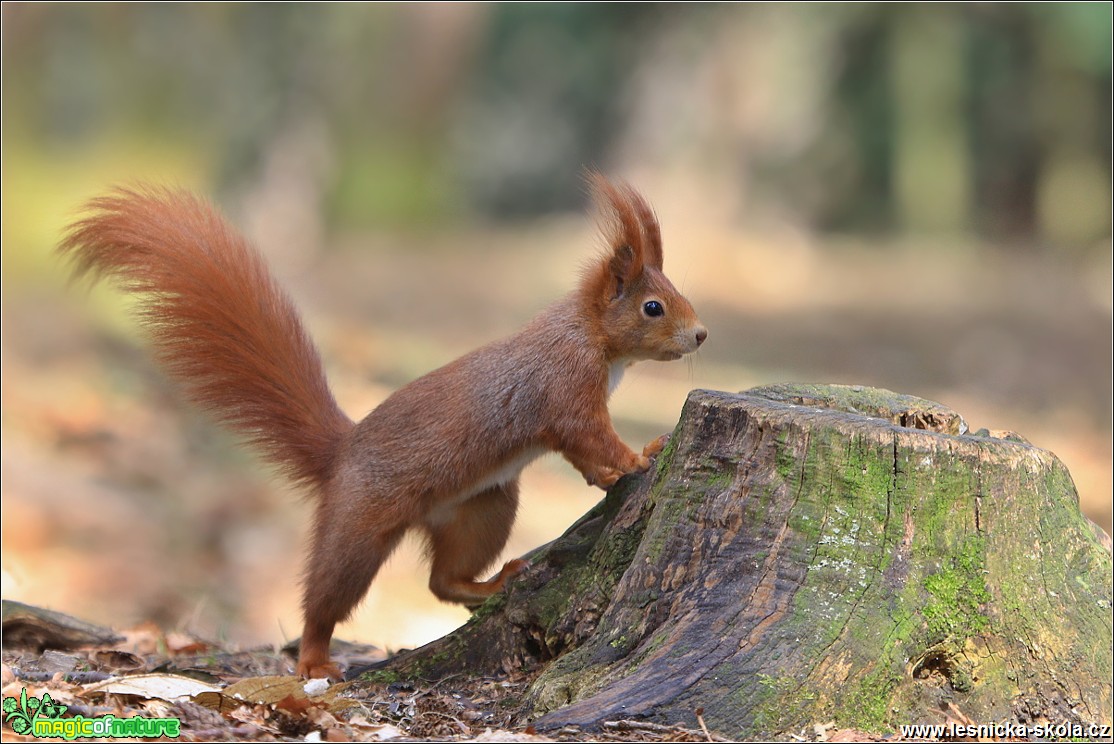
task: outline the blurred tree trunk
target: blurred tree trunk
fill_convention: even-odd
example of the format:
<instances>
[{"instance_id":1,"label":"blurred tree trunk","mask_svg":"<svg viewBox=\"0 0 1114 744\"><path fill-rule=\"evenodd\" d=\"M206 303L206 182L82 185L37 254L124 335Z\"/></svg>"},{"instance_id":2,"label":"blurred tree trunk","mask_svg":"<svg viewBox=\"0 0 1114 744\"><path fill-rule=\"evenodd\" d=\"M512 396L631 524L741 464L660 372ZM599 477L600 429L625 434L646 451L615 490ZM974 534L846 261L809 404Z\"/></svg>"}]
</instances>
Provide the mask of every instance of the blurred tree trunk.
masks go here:
<instances>
[{"instance_id":1,"label":"blurred tree trunk","mask_svg":"<svg viewBox=\"0 0 1114 744\"><path fill-rule=\"evenodd\" d=\"M1071 478L1057 458L1018 439L967 434L962 417L934 403L877 390L836 386L775 386L739 394L694 391L656 471L623 480L566 534L533 554L533 567L502 595L483 606L465 627L434 643L388 661L387 674L434 679L451 674L536 673L522 702L521 717L544 730L572 724L596 730L604 721L629 718L693 725L698 707L713 732L744 739L794 732L818 722L881 732L905 723L943 723L950 705L975 722L1077 721L1111 723L1111 554L1080 512Z\"/></svg>"}]
</instances>

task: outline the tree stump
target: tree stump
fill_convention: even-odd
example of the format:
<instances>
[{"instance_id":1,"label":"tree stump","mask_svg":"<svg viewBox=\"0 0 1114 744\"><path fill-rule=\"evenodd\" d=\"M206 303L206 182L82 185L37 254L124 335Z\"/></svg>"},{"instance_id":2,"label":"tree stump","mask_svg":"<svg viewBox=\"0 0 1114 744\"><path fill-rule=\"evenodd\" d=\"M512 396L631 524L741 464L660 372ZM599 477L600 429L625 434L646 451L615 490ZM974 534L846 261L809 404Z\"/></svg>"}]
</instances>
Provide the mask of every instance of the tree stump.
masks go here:
<instances>
[{"instance_id":1,"label":"tree stump","mask_svg":"<svg viewBox=\"0 0 1114 744\"><path fill-rule=\"evenodd\" d=\"M1071 477L1056 457L1011 435L969 434L961 417L936 403L855 386L780 386L734 394L693 391L669 444L650 473L624 478L562 537L529 555L533 567L454 634L386 662L379 676L437 679L453 674L529 673L533 679L521 704L520 717L544 731L572 724L594 731L606 721L631 718L694 726L698 707L711 731L739 739L788 734L820 722L881 733L907 723L942 723L950 710L978 723L1043 721L1111 724L1112 555L1099 530L1081 515Z\"/></svg>"}]
</instances>

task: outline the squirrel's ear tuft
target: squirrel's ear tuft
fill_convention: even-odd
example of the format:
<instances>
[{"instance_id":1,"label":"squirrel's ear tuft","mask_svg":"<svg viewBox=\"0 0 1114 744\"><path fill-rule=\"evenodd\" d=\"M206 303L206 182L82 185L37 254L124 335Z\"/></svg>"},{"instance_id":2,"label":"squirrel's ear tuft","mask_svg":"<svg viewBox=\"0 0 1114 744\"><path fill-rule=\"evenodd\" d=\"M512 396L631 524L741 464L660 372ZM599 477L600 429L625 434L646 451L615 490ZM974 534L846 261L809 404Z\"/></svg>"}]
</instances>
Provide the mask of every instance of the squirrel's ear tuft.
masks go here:
<instances>
[{"instance_id":1,"label":"squirrel's ear tuft","mask_svg":"<svg viewBox=\"0 0 1114 744\"><path fill-rule=\"evenodd\" d=\"M641 267L635 267L636 255L632 247L626 243L615 248L610 258L607 262L608 271L611 276L611 299L617 299L623 295L628 282L636 278L641 271Z\"/></svg>"},{"instance_id":2,"label":"squirrel's ear tuft","mask_svg":"<svg viewBox=\"0 0 1114 744\"><path fill-rule=\"evenodd\" d=\"M601 232L613 254L612 263L622 263L629 272L628 279L641 273L644 265L661 271L663 262L660 228L653 211L646 201L635 189L625 182L613 183L597 171L588 171L586 177L599 216ZM619 255L620 251L633 254L628 257Z\"/></svg>"}]
</instances>

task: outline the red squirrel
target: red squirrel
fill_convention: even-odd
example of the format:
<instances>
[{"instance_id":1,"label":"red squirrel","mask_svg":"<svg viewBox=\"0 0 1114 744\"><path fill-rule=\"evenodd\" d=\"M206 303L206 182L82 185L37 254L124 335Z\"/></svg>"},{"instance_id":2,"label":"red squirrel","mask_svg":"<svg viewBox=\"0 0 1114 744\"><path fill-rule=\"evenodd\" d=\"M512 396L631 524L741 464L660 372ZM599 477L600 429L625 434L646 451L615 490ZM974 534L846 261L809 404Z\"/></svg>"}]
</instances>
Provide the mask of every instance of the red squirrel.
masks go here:
<instances>
[{"instance_id":1,"label":"red squirrel","mask_svg":"<svg viewBox=\"0 0 1114 744\"><path fill-rule=\"evenodd\" d=\"M348 617L403 534L413 527L426 533L431 563L429 589L442 601L479 604L528 567L524 559L510 560L491 581L477 580L505 547L517 510L519 473L545 451L558 451L593 485L608 488L625 474L645 471L666 442L662 436L636 454L615 432L607 408L608 397L628 365L640 360L673 361L698 349L708 335L688 300L664 277L661 232L653 210L634 188L590 173L589 180L602 221L606 252L586 268L577 288L548 307L516 334L478 349L398 389L357 424L344 414L329 389L321 360L290 298L276 283L260 254L207 202L186 192L152 187L121 188L88 203L89 215L74 223L58 249L74 261L76 275L110 276L123 290L144 295L136 312L150 333L157 359L190 399L316 496L316 511L303 582L304 627L297 670L302 677L341 679L340 669L330 661L329 645L336 624Z\"/></svg>"}]
</instances>

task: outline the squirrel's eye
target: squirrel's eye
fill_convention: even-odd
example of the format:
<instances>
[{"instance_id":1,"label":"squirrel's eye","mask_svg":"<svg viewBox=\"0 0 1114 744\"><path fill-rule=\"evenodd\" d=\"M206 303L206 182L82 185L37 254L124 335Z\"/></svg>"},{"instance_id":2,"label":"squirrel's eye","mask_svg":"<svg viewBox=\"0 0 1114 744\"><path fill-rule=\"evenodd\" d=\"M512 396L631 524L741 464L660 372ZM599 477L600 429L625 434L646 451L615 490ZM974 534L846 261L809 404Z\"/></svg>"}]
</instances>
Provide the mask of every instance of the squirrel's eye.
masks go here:
<instances>
[{"instance_id":1,"label":"squirrel's eye","mask_svg":"<svg viewBox=\"0 0 1114 744\"><path fill-rule=\"evenodd\" d=\"M643 305L643 312L649 317L659 317L663 315L665 311L664 308L660 302L651 300L647 302Z\"/></svg>"}]
</instances>

